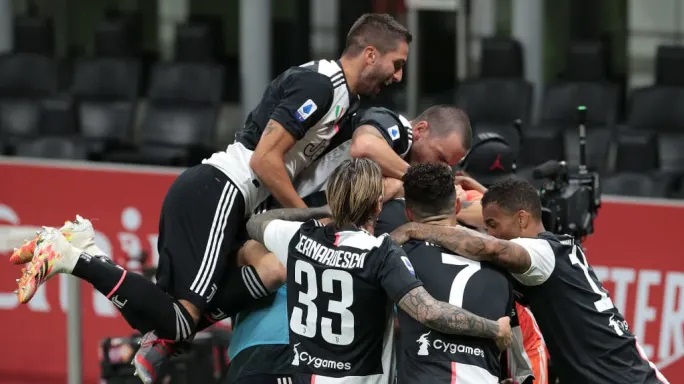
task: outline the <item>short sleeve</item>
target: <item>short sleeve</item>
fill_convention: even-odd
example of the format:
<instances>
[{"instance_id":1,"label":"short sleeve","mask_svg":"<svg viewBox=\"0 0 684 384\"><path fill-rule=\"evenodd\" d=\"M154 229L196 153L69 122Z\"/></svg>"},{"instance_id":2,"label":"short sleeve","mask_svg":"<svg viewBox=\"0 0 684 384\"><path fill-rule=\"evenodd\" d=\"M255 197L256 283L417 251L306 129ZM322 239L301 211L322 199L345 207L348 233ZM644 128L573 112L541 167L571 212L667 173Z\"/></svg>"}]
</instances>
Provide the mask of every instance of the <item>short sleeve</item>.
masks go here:
<instances>
[{"instance_id":1,"label":"short sleeve","mask_svg":"<svg viewBox=\"0 0 684 384\"><path fill-rule=\"evenodd\" d=\"M289 74L282 82L281 87L282 95L270 118L283 126L296 140L300 140L310 128L317 124L326 114L332 104L334 96L334 89L330 80L327 76L310 70L302 69Z\"/></svg>"},{"instance_id":2,"label":"short sleeve","mask_svg":"<svg viewBox=\"0 0 684 384\"><path fill-rule=\"evenodd\" d=\"M364 125L368 125L377 129L382 136L398 155L402 155L408 150L409 146L410 136L407 127L398 114L386 108L378 107L372 107L367 109L357 112L354 122L356 128Z\"/></svg>"},{"instance_id":3,"label":"short sleeve","mask_svg":"<svg viewBox=\"0 0 684 384\"><path fill-rule=\"evenodd\" d=\"M525 238L518 238L510 240L523 247L527 251L530 256L531 264L529 269L525 272L521 274L512 274L514 278L524 285L530 286L534 286L542 284L551 276L555 268L555 254L549 243L545 239Z\"/></svg>"},{"instance_id":4,"label":"short sleeve","mask_svg":"<svg viewBox=\"0 0 684 384\"><path fill-rule=\"evenodd\" d=\"M264 232L264 245L269 251L273 252L283 265L287 264L289 245L292 239L298 232L303 223L301 222L278 220L272 220L267 226Z\"/></svg>"},{"instance_id":5,"label":"short sleeve","mask_svg":"<svg viewBox=\"0 0 684 384\"><path fill-rule=\"evenodd\" d=\"M410 291L415 288L423 285L421 281L416 278L414 269L406 253L387 236L382 245L378 250L384 254L384 257L378 266L377 277L380 284L392 301L397 302Z\"/></svg>"}]
</instances>

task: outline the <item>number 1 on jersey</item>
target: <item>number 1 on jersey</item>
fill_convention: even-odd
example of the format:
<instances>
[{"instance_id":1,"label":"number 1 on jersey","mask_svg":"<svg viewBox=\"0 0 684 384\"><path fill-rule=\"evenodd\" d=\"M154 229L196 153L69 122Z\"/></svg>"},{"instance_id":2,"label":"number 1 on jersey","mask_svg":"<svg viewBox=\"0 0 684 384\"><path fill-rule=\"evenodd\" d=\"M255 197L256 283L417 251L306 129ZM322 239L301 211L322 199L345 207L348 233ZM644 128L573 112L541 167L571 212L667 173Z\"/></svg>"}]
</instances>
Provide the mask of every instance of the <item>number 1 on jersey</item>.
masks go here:
<instances>
[{"instance_id":1,"label":"number 1 on jersey","mask_svg":"<svg viewBox=\"0 0 684 384\"><path fill-rule=\"evenodd\" d=\"M594 302L595 308L600 312L602 312L614 308L614 304L608 295L604 290L600 289L596 282L589 273L586 257L582 251L577 245L573 245L572 251L569 255L570 261L572 265L579 266L587 280L591 289L600 296L599 300ZM582 259L580 260L578 256L578 250Z\"/></svg>"}]
</instances>

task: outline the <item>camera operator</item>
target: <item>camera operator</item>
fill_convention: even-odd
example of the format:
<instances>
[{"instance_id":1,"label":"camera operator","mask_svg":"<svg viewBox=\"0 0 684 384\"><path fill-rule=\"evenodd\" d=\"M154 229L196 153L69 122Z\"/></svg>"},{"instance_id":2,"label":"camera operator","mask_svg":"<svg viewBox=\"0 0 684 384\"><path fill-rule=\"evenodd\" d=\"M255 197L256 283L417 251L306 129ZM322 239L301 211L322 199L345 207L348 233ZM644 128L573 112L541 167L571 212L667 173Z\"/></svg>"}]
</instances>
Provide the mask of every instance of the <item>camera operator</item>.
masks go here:
<instances>
[{"instance_id":1,"label":"camera operator","mask_svg":"<svg viewBox=\"0 0 684 384\"><path fill-rule=\"evenodd\" d=\"M614 306L608 294L589 265L582 250L571 236L548 233L541 221L542 206L538 191L528 182L511 178L496 183L487 190L482 198L483 214L489 236L461 227L433 226L416 223L408 223L393 232L392 236L400 245L412 238L437 244L472 260L493 262L508 270L516 281L516 289L524 295L529 304L547 344L561 383L623 384L628 383L669 383L666 379L646 357L620 312Z\"/></svg>"}]
</instances>

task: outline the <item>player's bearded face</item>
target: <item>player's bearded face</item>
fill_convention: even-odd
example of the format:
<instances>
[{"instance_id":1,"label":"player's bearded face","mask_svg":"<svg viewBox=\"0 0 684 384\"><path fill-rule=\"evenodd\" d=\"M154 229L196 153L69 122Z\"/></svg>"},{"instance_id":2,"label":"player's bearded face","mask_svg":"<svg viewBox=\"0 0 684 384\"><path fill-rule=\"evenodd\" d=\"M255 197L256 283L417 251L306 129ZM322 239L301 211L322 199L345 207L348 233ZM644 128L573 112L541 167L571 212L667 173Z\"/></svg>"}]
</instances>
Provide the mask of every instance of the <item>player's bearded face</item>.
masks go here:
<instances>
[{"instance_id":1,"label":"player's bearded face","mask_svg":"<svg viewBox=\"0 0 684 384\"><path fill-rule=\"evenodd\" d=\"M384 68L380 61L376 61L376 63L369 66L366 70L363 77L364 88L366 91L366 95L373 96L378 94L385 87L393 83L393 78L394 72L393 68L388 69Z\"/></svg>"},{"instance_id":2,"label":"player's bearded face","mask_svg":"<svg viewBox=\"0 0 684 384\"><path fill-rule=\"evenodd\" d=\"M385 87L402 80L403 74L403 68L408 56L408 44L404 42L398 43L397 50L382 53L372 47L368 54L366 62L367 64L361 75L361 81L363 85L363 94L370 96L376 95Z\"/></svg>"}]
</instances>

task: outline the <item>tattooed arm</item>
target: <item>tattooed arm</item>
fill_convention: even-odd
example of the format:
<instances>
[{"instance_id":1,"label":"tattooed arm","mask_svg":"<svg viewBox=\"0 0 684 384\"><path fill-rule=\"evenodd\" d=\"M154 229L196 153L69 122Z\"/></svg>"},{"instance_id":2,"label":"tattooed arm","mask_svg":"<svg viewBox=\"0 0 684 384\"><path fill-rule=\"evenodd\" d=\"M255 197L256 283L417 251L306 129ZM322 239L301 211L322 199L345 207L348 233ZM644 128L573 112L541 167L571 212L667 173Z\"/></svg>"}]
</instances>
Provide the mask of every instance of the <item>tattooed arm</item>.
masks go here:
<instances>
[{"instance_id":1,"label":"tattooed arm","mask_svg":"<svg viewBox=\"0 0 684 384\"><path fill-rule=\"evenodd\" d=\"M494 321L477 316L463 309L435 299L421 286L411 290L399 300L398 305L401 309L417 321L432 329L445 333L496 339L497 343L501 349L505 349L510 343L512 336L508 318L504 318Z\"/></svg>"},{"instance_id":2,"label":"tattooed arm","mask_svg":"<svg viewBox=\"0 0 684 384\"><path fill-rule=\"evenodd\" d=\"M250 166L258 177L258 181L268 188L280 205L285 208L305 208L306 205L293 186L291 179L292 175L285 166L285 156L294 147L296 142L302 139L312 127L316 127L327 113L333 104L334 98L334 89L330 78L315 71L306 70L292 72L280 77L277 84L279 99L267 101L269 105L261 105L261 111L273 108L268 121L250 159ZM311 161L312 148L301 148L302 154L296 154L300 161Z\"/></svg>"},{"instance_id":3,"label":"tattooed arm","mask_svg":"<svg viewBox=\"0 0 684 384\"><path fill-rule=\"evenodd\" d=\"M300 222L312 219L325 218L330 216L330 211L328 206L313 208L293 208L275 209L259 214L251 216L246 225L248 233L251 238L264 244L264 234L268 226L272 221L277 220Z\"/></svg>"},{"instance_id":4,"label":"tattooed arm","mask_svg":"<svg viewBox=\"0 0 684 384\"><path fill-rule=\"evenodd\" d=\"M499 239L460 226L454 227L431 225L416 223L408 223L392 232L392 238L400 244L404 243L409 238L431 242L444 247L460 255L473 260L491 262L499 265L514 273L522 274L529 270L531 265L531 257L527 250L522 246L513 242Z\"/></svg>"},{"instance_id":5,"label":"tattooed arm","mask_svg":"<svg viewBox=\"0 0 684 384\"><path fill-rule=\"evenodd\" d=\"M273 120L269 120L258 143L250 160L250 167L255 172L259 179L271 192L276 199L283 207L294 208L304 208L307 206L294 187L289 174L285 166L284 159L285 155L294 145L296 141L295 137L291 134L279 123Z\"/></svg>"}]
</instances>

